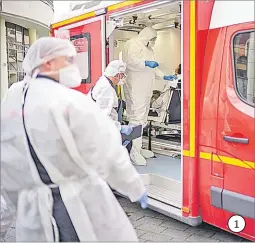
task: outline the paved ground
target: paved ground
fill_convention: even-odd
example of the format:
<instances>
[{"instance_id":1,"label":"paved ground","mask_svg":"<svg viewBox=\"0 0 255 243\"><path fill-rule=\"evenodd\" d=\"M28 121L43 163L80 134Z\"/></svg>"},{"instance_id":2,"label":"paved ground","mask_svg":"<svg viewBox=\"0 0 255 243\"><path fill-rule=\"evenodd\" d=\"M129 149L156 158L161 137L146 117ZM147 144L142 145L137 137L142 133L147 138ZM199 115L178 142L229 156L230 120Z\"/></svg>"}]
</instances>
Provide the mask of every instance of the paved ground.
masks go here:
<instances>
[{"instance_id":1,"label":"paved ground","mask_svg":"<svg viewBox=\"0 0 255 243\"><path fill-rule=\"evenodd\" d=\"M145 241L156 242L162 241L167 242L176 242L180 241L195 242L234 242L246 241L245 239L238 237L234 235L218 229L214 227L207 224L203 224L198 227L192 227L170 218L163 215L150 210L142 210L139 205L130 203L127 199L119 198L120 202L136 230L138 236L141 242L147 242Z\"/></svg>"},{"instance_id":2,"label":"paved ground","mask_svg":"<svg viewBox=\"0 0 255 243\"><path fill-rule=\"evenodd\" d=\"M241 238L226 232L220 230L210 225L204 224L198 227L191 227L178 221L172 219L163 215L150 210L142 210L138 204L131 204L128 200L119 197L120 202L136 230L138 236L141 242L147 242L145 241L156 242L162 241L167 242L176 242L180 241L195 242L235 242L246 241ZM5 236L5 241L15 241L15 229L13 226Z\"/></svg>"}]
</instances>

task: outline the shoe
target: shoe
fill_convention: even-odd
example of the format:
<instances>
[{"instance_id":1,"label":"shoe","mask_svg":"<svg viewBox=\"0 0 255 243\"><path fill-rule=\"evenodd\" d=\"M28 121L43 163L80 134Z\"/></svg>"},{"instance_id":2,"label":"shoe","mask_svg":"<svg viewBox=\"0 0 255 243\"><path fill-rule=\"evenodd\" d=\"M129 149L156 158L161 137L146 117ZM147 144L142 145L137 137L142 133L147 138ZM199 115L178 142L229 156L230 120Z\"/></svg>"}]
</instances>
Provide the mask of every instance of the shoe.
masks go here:
<instances>
[{"instance_id":1,"label":"shoe","mask_svg":"<svg viewBox=\"0 0 255 243\"><path fill-rule=\"evenodd\" d=\"M146 166L147 164L147 163L144 157L140 154L132 152L132 151L131 149L130 158L132 163L137 166Z\"/></svg>"},{"instance_id":2,"label":"shoe","mask_svg":"<svg viewBox=\"0 0 255 243\"><path fill-rule=\"evenodd\" d=\"M154 153L152 151L145 149L141 149L141 155L146 159L152 158L155 157Z\"/></svg>"},{"instance_id":3,"label":"shoe","mask_svg":"<svg viewBox=\"0 0 255 243\"><path fill-rule=\"evenodd\" d=\"M130 156L131 160L134 165L142 166L146 166L147 164L146 160L145 159L141 154L142 142L142 137L139 138L132 141L133 145L132 143L132 148L130 152Z\"/></svg>"}]
</instances>

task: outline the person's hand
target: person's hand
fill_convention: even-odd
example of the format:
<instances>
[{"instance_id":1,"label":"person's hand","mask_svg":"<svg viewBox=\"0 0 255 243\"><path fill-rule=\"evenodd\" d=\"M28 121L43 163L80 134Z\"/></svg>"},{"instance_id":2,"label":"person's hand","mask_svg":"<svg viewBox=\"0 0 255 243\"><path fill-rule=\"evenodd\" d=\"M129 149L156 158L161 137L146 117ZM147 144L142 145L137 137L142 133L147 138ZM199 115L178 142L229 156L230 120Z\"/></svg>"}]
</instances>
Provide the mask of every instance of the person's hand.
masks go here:
<instances>
[{"instance_id":1,"label":"person's hand","mask_svg":"<svg viewBox=\"0 0 255 243\"><path fill-rule=\"evenodd\" d=\"M175 75L167 75L169 76L164 76L163 79L167 81L172 81L177 79L177 76Z\"/></svg>"},{"instance_id":2,"label":"person's hand","mask_svg":"<svg viewBox=\"0 0 255 243\"><path fill-rule=\"evenodd\" d=\"M127 125L122 125L121 128L120 133L127 135L130 135L132 133L133 129L131 126Z\"/></svg>"},{"instance_id":3,"label":"person's hand","mask_svg":"<svg viewBox=\"0 0 255 243\"><path fill-rule=\"evenodd\" d=\"M125 140L123 143L123 146L125 147L131 142L129 140Z\"/></svg>"},{"instance_id":4,"label":"person's hand","mask_svg":"<svg viewBox=\"0 0 255 243\"><path fill-rule=\"evenodd\" d=\"M145 209L148 207L148 203L147 190L140 199L139 201L142 208Z\"/></svg>"},{"instance_id":5,"label":"person's hand","mask_svg":"<svg viewBox=\"0 0 255 243\"><path fill-rule=\"evenodd\" d=\"M155 68L159 66L159 64L157 62L153 61L145 61L145 65L146 67Z\"/></svg>"}]
</instances>

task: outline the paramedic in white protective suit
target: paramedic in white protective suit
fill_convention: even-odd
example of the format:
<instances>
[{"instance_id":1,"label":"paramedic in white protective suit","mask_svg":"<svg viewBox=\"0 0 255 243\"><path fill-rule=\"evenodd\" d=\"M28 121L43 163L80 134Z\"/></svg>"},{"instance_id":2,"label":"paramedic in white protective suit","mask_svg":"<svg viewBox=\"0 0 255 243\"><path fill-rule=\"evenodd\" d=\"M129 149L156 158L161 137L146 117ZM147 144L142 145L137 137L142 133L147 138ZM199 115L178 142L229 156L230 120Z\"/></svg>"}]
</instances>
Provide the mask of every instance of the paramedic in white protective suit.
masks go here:
<instances>
[{"instance_id":1,"label":"paramedic in white protective suit","mask_svg":"<svg viewBox=\"0 0 255 243\"><path fill-rule=\"evenodd\" d=\"M132 126L126 125L121 125L118 119L118 113L120 106L117 95L115 89L116 85L120 85L124 84L126 76L126 65L123 61L119 60L114 60L109 63L104 72L104 74L96 83L91 89L89 93L93 101L97 103L101 109L106 115L110 116L115 123L119 131L124 134L129 135L133 130ZM123 145L126 146L130 141L125 141Z\"/></svg>"},{"instance_id":2,"label":"paramedic in white protective suit","mask_svg":"<svg viewBox=\"0 0 255 243\"><path fill-rule=\"evenodd\" d=\"M101 112L100 108L87 96L70 88L79 86L81 82L80 74L77 66L73 62L77 52L70 41L51 37L43 37L35 42L29 49L23 63L23 68L27 75L23 82L11 87L1 105L1 187L6 191L17 207L16 230L16 241L63 241L67 242L88 241L138 241L136 234L126 215L108 186L107 183L114 189L129 197L132 202L139 201L144 209L147 205L146 190L138 174L131 163L126 149L121 144L120 133L111 119ZM16 195L19 201L14 201Z\"/></svg>"},{"instance_id":3,"label":"paramedic in white protective suit","mask_svg":"<svg viewBox=\"0 0 255 243\"><path fill-rule=\"evenodd\" d=\"M152 27L146 27L140 32L138 36L126 42L123 49L122 56L123 60L127 65L127 78L124 87L124 93L126 104L126 112L129 125L141 125L146 126L150 105L150 100L152 96L153 88L153 84L156 76L164 80L169 81L176 79L176 75L171 75L165 76L157 67L160 65L155 61L153 49L152 48L155 44L157 33ZM146 159L154 156L153 152L148 150L142 149L142 137L134 140L130 155L132 162L137 165L146 165Z\"/></svg>"}]
</instances>

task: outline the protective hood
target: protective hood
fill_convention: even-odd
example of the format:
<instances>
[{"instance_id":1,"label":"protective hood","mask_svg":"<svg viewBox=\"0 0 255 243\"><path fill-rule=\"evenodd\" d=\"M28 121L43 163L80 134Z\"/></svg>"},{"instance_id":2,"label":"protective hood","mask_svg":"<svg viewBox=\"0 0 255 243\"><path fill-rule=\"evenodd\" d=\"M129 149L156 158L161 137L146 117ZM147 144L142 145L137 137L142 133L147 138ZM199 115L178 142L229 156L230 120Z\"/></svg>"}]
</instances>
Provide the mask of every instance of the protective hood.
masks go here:
<instances>
[{"instance_id":1,"label":"protective hood","mask_svg":"<svg viewBox=\"0 0 255 243\"><path fill-rule=\"evenodd\" d=\"M108 66L107 66L105 70L104 75L108 77L113 77L119 73L125 73L126 69L126 65L123 61L119 60L113 60L115 61L111 61Z\"/></svg>"},{"instance_id":2,"label":"protective hood","mask_svg":"<svg viewBox=\"0 0 255 243\"><path fill-rule=\"evenodd\" d=\"M139 34L137 38L140 41L146 46L149 41L154 38L157 37L157 33L155 29L154 31L154 29L150 27L147 27L143 29Z\"/></svg>"},{"instance_id":3,"label":"protective hood","mask_svg":"<svg viewBox=\"0 0 255 243\"><path fill-rule=\"evenodd\" d=\"M76 50L74 46L69 40L52 37L43 37L35 41L28 50L28 51L25 57L22 65L25 73L26 73L26 75L31 77L34 70L41 65L46 62L62 56L71 57L75 57L77 54Z\"/></svg>"}]
</instances>

